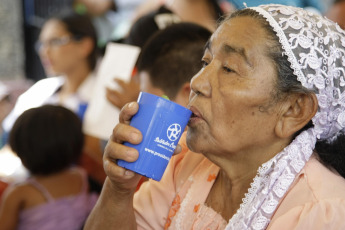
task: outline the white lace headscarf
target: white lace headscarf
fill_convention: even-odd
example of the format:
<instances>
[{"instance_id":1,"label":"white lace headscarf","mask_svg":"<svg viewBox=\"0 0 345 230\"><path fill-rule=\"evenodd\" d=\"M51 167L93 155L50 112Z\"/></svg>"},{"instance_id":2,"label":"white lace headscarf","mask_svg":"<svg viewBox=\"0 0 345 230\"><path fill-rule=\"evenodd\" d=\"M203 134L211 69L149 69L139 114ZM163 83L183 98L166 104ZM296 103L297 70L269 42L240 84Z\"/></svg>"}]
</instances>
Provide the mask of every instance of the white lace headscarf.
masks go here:
<instances>
[{"instance_id":1,"label":"white lace headscarf","mask_svg":"<svg viewBox=\"0 0 345 230\"><path fill-rule=\"evenodd\" d=\"M291 144L269 161L265 163L259 168L256 176L237 213L230 219L226 229L253 229L257 230L266 228L281 199L285 195L296 176L301 170L312 154L317 140L325 140L331 142L345 129L345 79L344 75L345 57L345 33L338 25L323 17L306 11L300 8L273 4L249 8L256 11L265 18L276 33L283 49L299 82L306 88L316 93L319 107L313 120L314 127L304 131L295 138Z\"/></svg>"}]
</instances>

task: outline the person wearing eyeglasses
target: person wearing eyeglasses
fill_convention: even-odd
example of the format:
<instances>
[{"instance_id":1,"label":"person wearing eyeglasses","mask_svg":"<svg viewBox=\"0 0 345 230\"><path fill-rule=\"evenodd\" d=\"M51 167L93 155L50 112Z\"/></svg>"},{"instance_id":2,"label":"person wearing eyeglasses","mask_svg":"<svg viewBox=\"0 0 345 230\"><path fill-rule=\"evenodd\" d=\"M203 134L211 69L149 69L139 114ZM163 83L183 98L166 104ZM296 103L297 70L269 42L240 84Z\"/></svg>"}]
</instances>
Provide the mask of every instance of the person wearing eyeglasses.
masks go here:
<instances>
[{"instance_id":1,"label":"person wearing eyeglasses","mask_svg":"<svg viewBox=\"0 0 345 230\"><path fill-rule=\"evenodd\" d=\"M97 37L95 29L89 17L85 15L80 15L76 13L68 11L64 11L58 15L50 18L44 23L37 42L35 46L38 52L45 71L48 77L37 82L19 97L14 108L4 120L3 125L5 132L9 132L18 116L27 109L40 106L44 104L58 104L68 108L76 113L82 118L88 102L91 98L95 81L94 72L98 58L97 41Z\"/></svg>"},{"instance_id":2,"label":"person wearing eyeglasses","mask_svg":"<svg viewBox=\"0 0 345 230\"><path fill-rule=\"evenodd\" d=\"M82 119L88 104L92 97L96 78L95 70L100 52L97 46L97 34L91 19L86 15L80 15L72 11L64 11L50 18L43 24L38 40L35 45L45 71L48 77L37 82L32 86L18 98L14 107L2 124L4 130L2 139L3 147L6 147L7 138L16 120L22 113L28 109L48 104L60 105L69 109L74 112ZM87 137L85 148L88 151L96 146L97 140ZM102 175L104 174L102 169Z\"/></svg>"},{"instance_id":3,"label":"person wearing eyeglasses","mask_svg":"<svg viewBox=\"0 0 345 230\"><path fill-rule=\"evenodd\" d=\"M10 131L15 120L21 113L30 108L40 106L44 104L58 104L68 108L76 113L82 118L88 102L91 99L95 78L93 73L97 63L98 56L96 31L89 17L85 15L80 15L71 11L64 11L57 15L50 18L44 23L36 45L41 61L48 78L38 81L30 88L19 97L14 108L11 112L5 119L3 123L3 127L6 132Z\"/></svg>"}]
</instances>

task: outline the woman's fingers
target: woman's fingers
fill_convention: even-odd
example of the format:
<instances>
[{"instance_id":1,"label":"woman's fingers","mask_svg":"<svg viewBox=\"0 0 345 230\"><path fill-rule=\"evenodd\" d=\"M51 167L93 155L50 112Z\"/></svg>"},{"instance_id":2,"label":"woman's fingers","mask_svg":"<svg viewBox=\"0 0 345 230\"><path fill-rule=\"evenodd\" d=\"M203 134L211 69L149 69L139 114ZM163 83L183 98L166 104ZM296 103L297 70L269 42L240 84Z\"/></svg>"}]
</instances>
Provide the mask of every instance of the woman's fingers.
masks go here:
<instances>
[{"instance_id":1,"label":"woman's fingers","mask_svg":"<svg viewBox=\"0 0 345 230\"><path fill-rule=\"evenodd\" d=\"M127 146L122 143L127 142L134 144L139 144L142 140L142 135L140 131L134 127L130 126L130 121L133 115L137 113L139 107L137 103L133 102L125 105L121 110L119 120L121 122L116 125L104 151L103 162L104 169L109 179L115 184L112 184L120 189L131 190L135 189L140 179L140 175L128 170L121 167L117 165L117 160L123 160L128 162L132 162L136 161L139 155L138 151L135 149Z\"/></svg>"},{"instance_id":2,"label":"woman's fingers","mask_svg":"<svg viewBox=\"0 0 345 230\"><path fill-rule=\"evenodd\" d=\"M107 144L103 158L103 165L105 172L111 181L115 182L119 188L126 189L135 189L139 180L141 176L131 171L121 167L117 165L117 160L124 160L130 162L137 160L138 156L138 151L135 149L113 141L109 140L108 144Z\"/></svg>"},{"instance_id":3,"label":"woman's fingers","mask_svg":"<svg viewBox=\"0 0 345 230\"><path fill-rule=\"evenodd\" d=\"M110 140L115 142L118 143L128 142L132 144L139 144L142 140L142 136L141 132L137 129L129 125L120 123L113 129L113 133L111 137L110 136Z\"/></svg>"},{"instance_id":4,"label":"woman's fingers","mask_svg":"<svg viewBox=\"0 0 345 230\"><path fill-rule=\"evenodd\" d=\"M113 142L109 141L105 149L105 152L104 157L110 158L108 159L114 162L115 162L120 159L120 160L124 160L129 162L133 162L136 161L139 155L138 151L135 148L129 147L120 143Z\"/></svg>"},{"instance_id":5,"label":"woman's fingers","mask_svg":"<svg viewBox=\"0 0 345 230\"><path fill-rule=\"evenodd\" d=\"M132 102L128 103L124 106L122 108L120 112L119 118L119 122L122 123L129 124L132 117L137 113L139 108L139 104L136 102Z\"/></svg>"}]
</instances>

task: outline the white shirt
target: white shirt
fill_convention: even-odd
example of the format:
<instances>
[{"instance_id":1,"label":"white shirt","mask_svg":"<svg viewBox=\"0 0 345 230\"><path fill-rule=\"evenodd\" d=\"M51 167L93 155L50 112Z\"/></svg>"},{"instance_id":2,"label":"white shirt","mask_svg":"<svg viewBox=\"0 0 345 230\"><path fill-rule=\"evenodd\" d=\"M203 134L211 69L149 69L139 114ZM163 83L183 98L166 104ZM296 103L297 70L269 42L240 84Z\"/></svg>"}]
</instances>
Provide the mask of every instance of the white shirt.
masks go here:
<instances>
[{"instance_id":1,"label":"white shirt","mask_svg":"<svg viewBox=\"0 0 345 230\"><path fill-rule=\"evenodd\" d=\"M80 104L86 104L90 101L92 96L96 78L95 79L94 74L90 74L83 82L78 89L76 93L67 98L63 103L59 103L58 96L57 92L64 83L66 78L62 76L56 77L51 77L40 80L19 96L14 107L7 117L3 121L2 125L5 132L9 132L17 118L25 111L28 109L41 106L45 104L59 104L77 113L79 109Z\"/></svg>"}]
</instances>

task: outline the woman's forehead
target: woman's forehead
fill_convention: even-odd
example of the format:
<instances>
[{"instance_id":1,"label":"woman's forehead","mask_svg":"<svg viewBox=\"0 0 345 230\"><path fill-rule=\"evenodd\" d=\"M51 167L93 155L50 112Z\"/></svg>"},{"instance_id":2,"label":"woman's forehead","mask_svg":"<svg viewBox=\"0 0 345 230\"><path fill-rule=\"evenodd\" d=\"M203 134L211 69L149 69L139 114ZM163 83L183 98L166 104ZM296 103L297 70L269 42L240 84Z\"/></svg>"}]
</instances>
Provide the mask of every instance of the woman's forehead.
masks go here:
<instances>
[{"instance_id":1,"label":"woman's forehead","mask_svg":"<svg viewBox=\"0 0 345 230\"><path fill-rule=\"evenodd\" d=\"M206 43L205 48L207 50L213 51L217 50L226 53L235 53L239 54L244 57L247 62L249 59L248 55L255 52L257 56L257 52L261 52L264 56L264 54L268 53L264 51L267 49L267 34L263 27L257 22L253 18L247 17L238 17L226 21L221 24L211 37L209 41Z\"/></svg>"},{"instance_id":2,"label":"woman's forehead","mask_svg":"<svg viewBox=\"0 0 345 230\"><path fill-rule=\"evenodd\" d=\"M64 34L68 33L68 32L64 23L56 19L51 19L45 23L42 29L40 36L46 36L57 35Z\"/></svg>"},{"instance_id":3,"label":"woman's forehead","mask_svg":"<svg viewBox=\"0 0 345 230\"><path fill-rule=\"evenodd\" d=\"M211 41L212 40L216 38L220 38L231 41L229 40L239 39L239 41L243 41L244 42L249 41L247 40L253 41L266 37L266 32L259 22L252 18L247 16L241 16L224 21L217 29L211 37Z\"/></svg>"}]
</instances>

